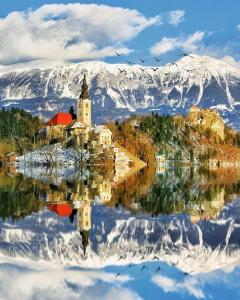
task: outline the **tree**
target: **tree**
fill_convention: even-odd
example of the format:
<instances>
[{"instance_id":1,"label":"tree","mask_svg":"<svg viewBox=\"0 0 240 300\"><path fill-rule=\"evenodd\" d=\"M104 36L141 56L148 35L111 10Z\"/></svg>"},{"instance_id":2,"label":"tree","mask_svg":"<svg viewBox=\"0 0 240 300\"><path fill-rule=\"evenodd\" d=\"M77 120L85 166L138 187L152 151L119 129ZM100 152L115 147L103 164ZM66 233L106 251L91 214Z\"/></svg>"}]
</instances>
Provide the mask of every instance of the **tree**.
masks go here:
<instances>
[{"instance_id":1,"label":"tree","mask_svg":"<svg viewBox=\"0 0 240 300\"><path fill-rule=\"evenodd\" d=\"M77 119L77 115L76 115L73 107L72 105L69 109L69 113L71 114L73 120Z\"/></svg>"}]
</instances>

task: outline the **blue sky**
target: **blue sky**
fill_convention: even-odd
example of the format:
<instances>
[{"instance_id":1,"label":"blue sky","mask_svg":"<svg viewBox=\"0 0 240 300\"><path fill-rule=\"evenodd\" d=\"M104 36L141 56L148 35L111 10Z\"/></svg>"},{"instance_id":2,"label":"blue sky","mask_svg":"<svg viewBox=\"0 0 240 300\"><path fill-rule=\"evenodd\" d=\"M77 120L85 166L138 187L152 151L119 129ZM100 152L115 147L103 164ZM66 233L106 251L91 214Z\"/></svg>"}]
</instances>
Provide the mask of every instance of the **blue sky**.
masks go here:
<instances>
[{"instance_id":1,"label":"blue sky","mask_svg":"<svg viewBox=\"0 0 240 300\"><path fill-rule=\"evenodd\" d=\"M126 59L137 62L139 57L147 58L149 64L154 64L153 56L161 57L162 64L177 59L177 55L184 52L214 56L239 67L240 55L240 18L239 14L240 8L240 1L236 0L229 1L225 0L203 0L199 1L187 0L144 0L87 1L79 2L73 1L27 0L23 1L15 0L6 1L2 0L0 14L0 64L7 65L24 61L45 60L51 60L55 59L59 60L78 61L92 59L100 59L110 62L120 62ZM94 11L96 13L92 19L88 21L80 14L84 4L93 4L97 5ZM46 28L45 23L49 7L52 13L48 20L54 15L56 24ZM23 11L26 15L16 16L7 21L8 15L15 11ZM65 24L61 24L61 30L58 29L62 18L57 16L61 4L61 10L60 15L66 17ZM117 19L120 14L126 15L113 23L107 21L111 18ZM100 5L106 5L109 9L107 13L99 9ZM116 50L125 55L119 58L113 55ZM117 7L126 8L125 12L113 11ZM47 4L55 4L53 9L51 5L43 11L42 7ZM95 20L101 20L101 26L96 28ZM69 10L69 3L77 5L78 10L73 7ZM72 14L74 10L79 12L72 20ZM39 23L35 22L40 14L42 19ZM144 20L139 21L139 14ZM13 45L18 40L19 46ZM69 12L64 16L64 10ZM82 33L77 33L78 28ZM49 53L45 48L49 47ZM119 34L124 32L128 34ZM127 23L127 27L123 25Z\"/></svg>"}]
</instances>

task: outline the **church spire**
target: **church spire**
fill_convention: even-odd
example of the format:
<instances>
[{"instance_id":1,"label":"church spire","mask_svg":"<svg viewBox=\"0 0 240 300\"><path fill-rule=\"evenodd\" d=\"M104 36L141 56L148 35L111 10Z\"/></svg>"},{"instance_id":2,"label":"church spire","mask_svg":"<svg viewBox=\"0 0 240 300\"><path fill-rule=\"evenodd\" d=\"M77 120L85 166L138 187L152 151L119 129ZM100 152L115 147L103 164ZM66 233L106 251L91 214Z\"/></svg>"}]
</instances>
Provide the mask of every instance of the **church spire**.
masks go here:
<instances>
[{"instance_id":1,"label":"church spire","mask_svg":"<svg viewBox=\"0 0 240 300\"><path fill-rule=\"evenodd\" d=\"M84 256L86 256L86 250L89 243L89 231L85 230L81 230L80 232L81 238L82 236L82 241Z\"/></svg>"},{"instance_id":2,"label":"church spire","mask_svg":"<svg viewBox=\"0 0 240 300\"><path fill-rule=\"evenodd\" d=\"M84 73L84 76L82 84L82 89L81 93L77 102L77 119L86 124L90 127L92 126L91 116L92 114L91 110L91 106L92 106L90 97L88 91L88 87L86 79L86 75Z\"/></svg>"},{"instance_id":3,"label":"church spire","mask_svg":"<svg viewBox=\"0 0 240 300\"><path fill-rule=\"evenodd\" d=\"M89 99L88 88L88 86L86 80L86 74L84 74L83 82L82 86L82 90L79 98L82 99Z\"/></svg>"}]
</instances>

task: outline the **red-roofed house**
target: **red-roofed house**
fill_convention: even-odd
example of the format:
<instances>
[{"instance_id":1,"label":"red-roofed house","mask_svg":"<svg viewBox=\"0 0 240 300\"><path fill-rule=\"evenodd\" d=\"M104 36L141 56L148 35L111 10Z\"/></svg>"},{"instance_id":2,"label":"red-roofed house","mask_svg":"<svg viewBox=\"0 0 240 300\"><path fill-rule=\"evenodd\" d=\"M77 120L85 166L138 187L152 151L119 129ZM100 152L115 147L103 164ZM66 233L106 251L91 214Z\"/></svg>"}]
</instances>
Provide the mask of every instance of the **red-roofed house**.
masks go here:
<instances>
[{"instance_id":1,"label":"red-roofed house","mask_svg":"<svg viewBox=\"0 0 240 300\"><path fill-rule=\"evenodd\" d=\"M50 211L54 212L61 217L68 217L72 214L72 210L73 210L70 205L65 203L60 203L62 204L52 204L47 206Z\"/></svg>"},{"instance_id":2,"label":"red-roofed house","mask_svg":"<svg viewBox=\"0 0 240 300\"><path fill-rule=\"evenodd\" d=\"M66 126L72 123L73 119L72 120L72 115L69 113L59 112L51 119L46 123L46 138L49 140L55 139L59 139L64 137L64 130Z\"/></svg>"},{"instance_id":3,"label":"red-roofed house","mask_svg":"<svg viewBox=\"0 0 240 300\"><path fill-rule=\"evenodd\" d=\"M70 113L60 112L58 113L51 119L45 124L48 125L66 125L70 124L73 120L72 119L72 115Z\"/></svg>"}]
</instances>

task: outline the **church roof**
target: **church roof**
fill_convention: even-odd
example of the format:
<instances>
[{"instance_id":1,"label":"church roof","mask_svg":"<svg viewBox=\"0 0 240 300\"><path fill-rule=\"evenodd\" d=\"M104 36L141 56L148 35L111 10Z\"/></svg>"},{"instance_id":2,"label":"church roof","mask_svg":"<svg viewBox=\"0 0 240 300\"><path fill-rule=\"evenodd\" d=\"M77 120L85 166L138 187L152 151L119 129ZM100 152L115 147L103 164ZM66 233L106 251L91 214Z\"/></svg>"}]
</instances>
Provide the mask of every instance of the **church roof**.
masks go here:
<instances>
[{"instance_id":1,"label":"church roof","mask_svg":"<svg viewBox=\"0 0 240 300\"><path fill-rule=\"evenodd\" d=\"M83 122L79 120L73 120L71 123L66 126L66 128L74 129L83 128L89 127L88 125Z\"/></svg>"},{"instance_id":2,"label":"church roof","mask_svg":"<svg viewBox=\"0 0 240 300\"><path fill-rule=\"evenodd\" d=\"M56 213L58 215L62 217L69 217L71 214L72 213L72 209L69 204L63 203L59 203L61 204L54 204L48 205L48 210L49 210Z\"/></svg>"},{"instance_id":3,"label":"church roof","mask_svg":"<svg viewBox=\"0 0 240 300\"><path fill-rule=\"evenodd\" d=\"M88 90L88 86L86 80L86 75L84 74L83 82L82 86L82 90L79 98L82 99L87 99L91 98L89 96Z\"/></svg>"},{"instance_id":4,"label":"church roof","mask_svg":"<svg viewBox=\"0 0 240 300\"><path fill-rule=\"evenodd\" d=\"M66 125L70 124L73 120L72 119L72 115L69 113L60 112L58 113L51 119L45 124L48 125Z\"/></svg>"}]
</instances>

